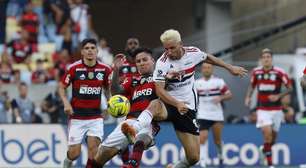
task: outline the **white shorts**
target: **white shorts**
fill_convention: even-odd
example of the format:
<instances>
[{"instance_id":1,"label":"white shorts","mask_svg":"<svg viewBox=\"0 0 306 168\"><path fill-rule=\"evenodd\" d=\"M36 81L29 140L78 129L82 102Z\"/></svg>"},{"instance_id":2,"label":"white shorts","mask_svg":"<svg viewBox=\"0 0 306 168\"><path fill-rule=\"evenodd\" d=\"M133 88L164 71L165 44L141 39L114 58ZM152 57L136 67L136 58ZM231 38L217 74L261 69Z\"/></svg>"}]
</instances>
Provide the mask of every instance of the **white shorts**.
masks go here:
<instances>
[{"instance_id":1,"label":"white shorts","mask_svg":"<svg viewBox=\"0 0 306 168\"><path fill-rule=\"evenodd\" d=\"M131 126L134 124L132 123L139 122L134 119L127 119L127 120L118 124L117 126L105 140L103 141L102 146L110 147L114 147L121 151L122 151L129 145L128 141L126 137L122 132L121 129L121 125L126 122L128 124ZM144 134L149 135L153 140L152 130L152 126L150 123L150 126L142 129L138 132L137 131L136 137L141 134Z\"/></svg>"},{"instance_id":2,"label":"white shorts","mask_svg":"<svg viewBox=\"0 0 306 168\"><path fill-rule=\"evenodd\" d=\"M70 145L81 144L83 139L85 135L88 136L98 137L102 143L102 141L104 132L103 123L103 119L101 118L96 118L98 119L81 120L77 119L73 119L69 120L68 129L68 145Z\"/></svg>"},{"instance_id":3,"label":"white shorts","mask_svg":"<svg viewBox=\"0 0 306 168\"><path fill-rule=\"evenodd\" d=\"M283 112L280 110L257 110L257 120L256 127L259 128L266 126L271 125L273 130L277 132L279 131L281 124L281 123L283 119Z\"/></svg>"}]
</instances>

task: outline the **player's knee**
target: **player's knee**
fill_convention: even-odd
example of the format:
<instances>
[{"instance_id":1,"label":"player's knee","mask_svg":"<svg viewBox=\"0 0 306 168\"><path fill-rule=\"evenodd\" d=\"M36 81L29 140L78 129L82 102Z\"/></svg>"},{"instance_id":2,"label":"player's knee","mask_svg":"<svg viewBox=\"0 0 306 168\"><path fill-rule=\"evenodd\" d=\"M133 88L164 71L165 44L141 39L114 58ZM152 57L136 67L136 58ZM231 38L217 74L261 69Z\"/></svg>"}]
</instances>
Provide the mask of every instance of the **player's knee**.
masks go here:
<instances>
[{"instance_id":1,"label":"player's knee","mask_svg":"<svg viewBox=\"0 0 306 168\"><path fill-rule=\"evenodd\" d=\"M156 109L159 107L159 101L157 100L152 100L147 108L147 110L149 110L153 115L157 114L159 110Z\"/></svg>"},{"instance_id":2,"label":"player's knee","mask_svg":"<svg viewBox=\"0 0 306 168\"><path fill-rule=\"evenodd\" d=\"M136 137L136 141L143 141L144 145L147 146L151 143L152 139L149 135L145 134L141 134Z\"/></svg>"}]
</instances>

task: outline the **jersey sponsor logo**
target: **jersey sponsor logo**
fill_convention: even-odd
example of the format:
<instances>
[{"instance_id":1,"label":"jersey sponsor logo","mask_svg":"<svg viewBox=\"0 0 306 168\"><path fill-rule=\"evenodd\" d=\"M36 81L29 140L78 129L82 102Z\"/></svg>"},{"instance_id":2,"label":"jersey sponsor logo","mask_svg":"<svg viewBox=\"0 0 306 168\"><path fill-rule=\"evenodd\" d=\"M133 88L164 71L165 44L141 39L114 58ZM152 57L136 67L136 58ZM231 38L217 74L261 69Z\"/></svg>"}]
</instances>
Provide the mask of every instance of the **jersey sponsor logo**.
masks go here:
<instances>
[{"instance_id":1,"label":"jersey sponsor logo","mask_svg":"<svg viewBox=\"0 0 306 168\"><path fill-rule=\"evenodd\" d=\"M100 94L101 92L101 88L99 87L95 87L81 86L79 92L81 94Z\"/></svg>"},{"instance_id":2,"label":"jersey sponsor logo","mask_svg":"<svg viewBox=\"0 0 306 168\"><path fill-rule=\"evenodd\" d=\"M260 84L259 87L259 91L271 91L275 90L276 86L275 88L275 85L267 84Z\"/></svg>"},{"instance_id":3,"label":"jersey sponsor logo","mask_svg":"<svg viewBox=\"0 0 306 168\"><path fill-rule=\"evenodd\" d=\"M145 89L137 91L134 92L132 100L133 99L134 100L141 96L147 96L152 94L153 93L153 89L152 88L148 88L146 89Z\"/></svg>"},{"instance_id":4,"label":"jersey sponsor logo","mask_svg":"<svg viewBox=\"0 0 306 168\"><path fill-rule=\"evenodd\" d=\"M104 74L102 73L98 73L96 76L97 79L99 80L103 80Z\"/></svg>"}]
</instances>

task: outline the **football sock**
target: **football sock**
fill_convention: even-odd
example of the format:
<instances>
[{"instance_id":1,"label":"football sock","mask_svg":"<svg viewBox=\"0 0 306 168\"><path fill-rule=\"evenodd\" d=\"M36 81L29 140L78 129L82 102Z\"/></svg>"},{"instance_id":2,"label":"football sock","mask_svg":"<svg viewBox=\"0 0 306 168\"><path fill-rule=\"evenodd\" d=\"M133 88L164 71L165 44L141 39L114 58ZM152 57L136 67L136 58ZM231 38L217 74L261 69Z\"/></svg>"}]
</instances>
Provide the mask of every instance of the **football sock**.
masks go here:
<instances>
[{"instance_id":1,"label":"football sock","mask_svg":"<svg viewBox=\"0 0 306 168\"><path fill-rule=\"evenodd\" d=\"M264 143L264 147L263 151L265 155L268 165L271 166L272 164L272 152L271 147L272 147L271 143Z\"/></svg>"},{"instance_id":2,"label":"football sock","mask_svg":"<svg viewBox=\"0 0 306 168\"><path fill-rule=\"evenodd\" d=\"M138 141L134 144L133 149L133 151L130 158L129 163L131 165L134 167L139 167L142 156L144 149L144 142L142 141Z\"/></svg>"},{"instance_id":3,"label":"football sock","mask_svg":"<svg viewBox=\"0 0 306 168\"><path fill-rule=\"evenodd\" d=\"M93 160L88 158L86 165L86 167L84 168L93 168L92 161L93 163Z\"/></svg>"},{"instance_id":4,"label":"football sock","mask_svg":"<svg viewBox=\"0 0 306 168\"><path fill-rule=\"evenodd\" d=\"M73 161L69 159L68 158L67 156L64 161L64 164L63 168L72 168L72 165Z\"/></svg>"}]
</instances>

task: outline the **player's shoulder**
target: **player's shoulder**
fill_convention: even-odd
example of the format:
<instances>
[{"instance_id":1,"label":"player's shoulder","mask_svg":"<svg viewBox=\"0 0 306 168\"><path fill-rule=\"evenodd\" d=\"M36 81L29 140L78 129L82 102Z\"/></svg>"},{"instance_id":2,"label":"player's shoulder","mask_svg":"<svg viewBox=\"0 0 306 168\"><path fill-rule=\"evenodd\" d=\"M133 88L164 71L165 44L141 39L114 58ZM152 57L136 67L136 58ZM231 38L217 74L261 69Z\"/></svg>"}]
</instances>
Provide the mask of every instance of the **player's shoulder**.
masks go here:
<instances>
[{"instance_id":1,"label":"player's shoulder","mask_svg":"<svg viewBox=\"0 0 306 168\"><path fill-rule=\"evenodd\" d=\"M97 67L100 68L104 68L110 71L113 69L108 65L102 62L98 61L97 63Z\"/></svg>"},{"instance_id":2,"label":"player's shoulder","mask_svg":"<svg viewBox=\"0 0 306 168\"><path fill-rule=\"evenodd\" d=\"M68 66L67 65L67 70L68 70L79 67L80 66L82 66L82 60L80 60L73 62L73 63Z\"/></svg>"},{"instance_id":3,"label":"player's shoulder","mask_svg":"<svg viewBox=\"0 0 306 168\"><path fill-rule=\"evenodd\" d=\"M193 46L185 46L183 47L185 51L185 52L189 53L200 52L202 51L198 48Z\"/></svg>"},{"instance_id":4,"label":"player's shoulder","mask_svg":"<svg viewBox=\"0 0 306 168\"><path fill-rule=\"evenodd\" d=\"M286 71L282 68L277 66L273 66L273 70L277 72L282 74L286 74Z\"/></svg>"},{"instance_id":5,"label":"player's shoulder","mask_svg":"<svg viewBox=\"0 0 306 168\"><path fill-rule=\"evenodd\" d=\"M167 52L165 52L158 58L157 63L166 64L168 60L168 56Z\"/></svg>"},{"instance_id":6,"label":"player's shoulder","mask_svg":"<svg viewBox=\"0 0 306 168\"><path fill-rule=\"evenodd\" d=\"M262 66L258 66L254 68L253 67L252 73L254 74L258 73L263 72L263 67Z\"/></svg>"}]
</instances>

